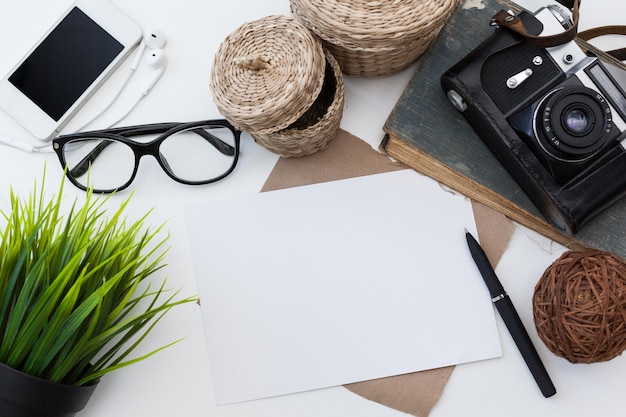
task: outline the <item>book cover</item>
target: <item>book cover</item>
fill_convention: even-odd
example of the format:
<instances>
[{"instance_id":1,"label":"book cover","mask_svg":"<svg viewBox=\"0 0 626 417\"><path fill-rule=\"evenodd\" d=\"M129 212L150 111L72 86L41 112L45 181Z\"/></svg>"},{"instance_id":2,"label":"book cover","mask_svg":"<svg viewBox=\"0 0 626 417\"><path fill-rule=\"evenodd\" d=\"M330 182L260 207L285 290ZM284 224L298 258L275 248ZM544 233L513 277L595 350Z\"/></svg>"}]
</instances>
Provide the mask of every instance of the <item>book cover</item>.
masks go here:
<instances>
[{"instance_id":1,"label":"book cover","mask_svg":"<svg viewBox=\"0 0 626 417\"><path fill-rule=\"evenodd\" d=\"M440 79L442 74L492 34L494 30L490 25L491 17L500 10L510 8L515 4L494 0L466 0L460 4L429 50L421 59L418 68L388 118L383 128L386 134L381 146L388 155L418 171L430 176L449 187L504 214L515 221L573 249L585 246L609 251L626 258L626 200L622 199L588 223L574 236L563 235L549 224L516 182L490 151L464 118L451 104L441 88Z\"/></svg>"}]
</instances>

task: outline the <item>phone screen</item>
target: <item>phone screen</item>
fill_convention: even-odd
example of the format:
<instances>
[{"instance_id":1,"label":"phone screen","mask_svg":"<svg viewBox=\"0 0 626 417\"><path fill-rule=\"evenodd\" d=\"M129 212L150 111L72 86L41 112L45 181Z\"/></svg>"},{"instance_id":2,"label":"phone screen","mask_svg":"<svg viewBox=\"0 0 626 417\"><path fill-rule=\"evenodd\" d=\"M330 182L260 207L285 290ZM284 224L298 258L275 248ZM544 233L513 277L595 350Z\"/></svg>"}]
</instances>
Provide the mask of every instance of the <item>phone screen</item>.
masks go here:
<instances>
[{"instance_id":1,"label":"phone screen","mask_svg":"<svg viewBox=\"0 0 626 417\"><path fill-rule=\"evenodd\" d=\"M123 45L78 8L74 7L67 15L34 50L9 78L9 82L12 84L56 122L60 119L119 54L124 49Z\"/></svg>"}]
</instances>

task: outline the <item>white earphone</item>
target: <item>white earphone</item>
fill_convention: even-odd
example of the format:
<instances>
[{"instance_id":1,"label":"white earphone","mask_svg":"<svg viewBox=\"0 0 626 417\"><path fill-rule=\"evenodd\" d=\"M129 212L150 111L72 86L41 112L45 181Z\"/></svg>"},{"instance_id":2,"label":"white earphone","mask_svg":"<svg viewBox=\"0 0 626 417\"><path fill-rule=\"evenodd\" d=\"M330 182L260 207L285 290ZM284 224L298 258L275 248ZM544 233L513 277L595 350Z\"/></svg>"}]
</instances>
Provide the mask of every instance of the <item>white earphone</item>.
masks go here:
<instances>
[{"instance_id":1,"label":"white earphone","mask_svg":"<svg viewBox=\"0 0 626 417\"><path fill-rule=\"evenodd\" d=\"M149 81L145 84L146 86L142 89L142 93L144 96L149 94L149 93L156 84L163 74L167 66L167 59L165 55L164 50L160 48L155 48L147 51L145 58L153 73Z\"/></svg>"},{"instance_id":2,"label":"white earphone","mask_svg":"<svg viewBox=\"0 0 626 417\"><path fill-rule=\"evenodd\" d=\"M145 33L143 38L139 46L133 62L130 67L131 71L135 71L138 67L141 60L147 48L154 49L163 49L166 43L166 38L160 30L154 28Z\"/></svg>"},{"instance_id":3,"label":"white earphone","mask_svg":"<svg viewBox=\"0 0 626 417\"><path fill-rule=\"evenodd\" d=\"M153 74L148 82L145 83L145 87L140 91L143 96L147 96L156 84L163 74L167 66L167 59L163 49L166 43L166 39L163 33L155 27L145 33L130 68L131 72L134 73L141 63L142 59L145 59L152 70Z\"/></svg>"}]
</instances>

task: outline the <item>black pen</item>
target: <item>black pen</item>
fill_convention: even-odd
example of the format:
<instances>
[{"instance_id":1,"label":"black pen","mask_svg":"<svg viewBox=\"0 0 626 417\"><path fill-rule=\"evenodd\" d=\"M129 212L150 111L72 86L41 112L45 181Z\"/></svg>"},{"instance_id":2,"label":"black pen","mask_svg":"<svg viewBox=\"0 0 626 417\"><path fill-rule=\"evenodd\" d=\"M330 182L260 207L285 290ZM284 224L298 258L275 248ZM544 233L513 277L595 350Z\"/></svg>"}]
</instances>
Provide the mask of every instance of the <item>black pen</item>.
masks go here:
<instances>
[{"instance_id":1,"label":"black pen","mask_svg":"<svg viewBox=\"0 0 626 417\"><path fill-rule=\"evenodd\" d=\"M466 237L470 252L484 280L492 298L492 300L509 331L529 369L540 389L542 393L546 398L556 394L556 390L533 344L520 318L511 301L495 273L485 253L473 236L466 230Z\"/></svg>"}]
</instances>

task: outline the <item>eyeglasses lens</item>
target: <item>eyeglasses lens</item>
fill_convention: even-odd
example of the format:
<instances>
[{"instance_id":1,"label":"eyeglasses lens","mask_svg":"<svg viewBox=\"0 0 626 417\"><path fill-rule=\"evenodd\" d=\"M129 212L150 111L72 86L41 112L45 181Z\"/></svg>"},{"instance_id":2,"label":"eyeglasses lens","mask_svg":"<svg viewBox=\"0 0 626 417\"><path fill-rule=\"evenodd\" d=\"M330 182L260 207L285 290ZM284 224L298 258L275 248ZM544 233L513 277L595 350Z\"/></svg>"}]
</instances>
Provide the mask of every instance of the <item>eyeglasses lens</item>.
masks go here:
<instances>
[{"instance_id":1,"label":"eyeglasses lens","mask_svg":"<svg viewBox=\"0 0 626 417\"><path fill-rule=\"evenodd\" d=\"M236 154L235 134L226 127L208 125L190 128L169 136L160 144L158 157L163 167L173 176L182 182L191 183L206 183L227 173L234 166ZM135 167L135 153L129 145L116 140L98 137L90 139L80 139L68 143L64 148L64 156L69 175L80 185L86 188L92 188L96 191L112 191L128 183L132 178Z\"/></svg>"},{"instance_id":2,"label":"eyeglasses lens","mask_svg":"<svg viewBox=\"0 0 626 417\"><path fill-rule=\"evenodd\" d=\"M86 138L67 143L64 148L64 156L69 176L77 183L86 188L92 188L97 191L112 191L127 183L132 177L135 166L135 155L132 149L122 142L100 138Z\"/></svg>"},{"instance_id":3,"label":"eyeglasses lens","mask_svg":"<svg viewBox=\"0 0 626 417\"><path fill-rule=\"evenodd\" d=\"M171 175L185 182L207 182L224 174L230 170L235 161L235 137L233 132L228 128L217 126L204 126L184 130L168 137L161 144L159 150L162 163Z\"/></svg>"}]
</instances>

